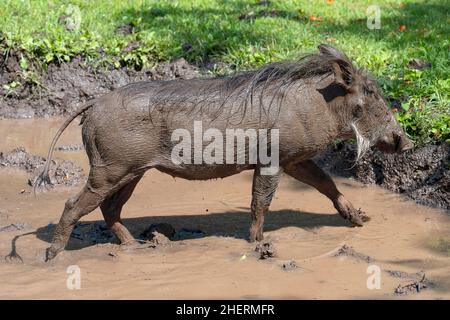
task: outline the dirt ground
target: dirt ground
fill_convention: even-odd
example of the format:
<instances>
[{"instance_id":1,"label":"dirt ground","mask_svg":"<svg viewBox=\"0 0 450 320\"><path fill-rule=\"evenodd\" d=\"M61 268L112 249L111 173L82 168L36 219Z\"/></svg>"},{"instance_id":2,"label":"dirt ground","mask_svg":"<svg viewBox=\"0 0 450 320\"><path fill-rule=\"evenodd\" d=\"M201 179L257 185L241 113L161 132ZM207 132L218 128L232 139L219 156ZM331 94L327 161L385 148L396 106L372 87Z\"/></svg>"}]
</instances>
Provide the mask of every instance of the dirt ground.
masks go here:
<instances>
[{"instance_id":1,"label":"dirt ground","mask_svg":"<svg viewBox=\"0 0 450 320\"><path fill-rule=\"evenodd\" d=\"M148 172L125 207L122 215L125 224L137 237L153 223L170 223L178 234L172 242L152 248L147 246L130 249L119 246L103 227L101 213L97 210L82 219L72 236L68 250L49 263L43 262L45 248L49 245L54 224L58 221L66 199L80 189L82 185L70 186L62 185L52 190L33 196L27 183L30 173L15 167L2 167L0 173L0 299L30 298L35 299L55 298L60 299L194 299L235 298L240 299L263 298L302 299L450 299L450 217L447 211L425 207L376 186L365 186L351 179L336 178L339 188L356 207L360 207L373 219L361 228L353 228L337 214L331 203L316 191L284 175L265 222L265 240L271 242L274 256L261 260L255 250L256 244L247 243L251 181L251 173L247 172L226 179L203 182L190 182L153 171ZM48 146L62 119L40 119L20 120L2 119L0 125L0 150L6 152L22 146L29 154L45 156ZM76 147L81 144L80 128L73 123L57 145L64 151L55 151L55 158L72 161L86 170L88 166L84 151ZM81 271L81 290L67 289L67 267L77 264ZM13 238L28 232L35 232L18 239L14 244L24 263L2 258L10 254ZM367 281L373 271L380 270L380 289L368 289Z\"/></svg>"},{"instance_id":2,"label":"dirt ground","mask_svg":"<svg viewBox=\"0 0 450 320\"><path fill-rule=\"evenodd\" d=\"M316 162L329 171L342 177L353 177L364 184L376 184L390 190L404 195L420 204L450 210L450 141L436 145L431 144L414 148L415 149L399 154L387 154L376 150L369 150L356 164L354 160L356 156L355 144L341 143L334 147L330 146L327 151L316 157Z\"/></svg>"},{"instance_id":3,"label":"dirt ground","mask_svg":"<svg viewBox=\"0 0 450 320\"><path fill-rule=\"evenodd\" d=\"M22 71L20 64L21 52L12 50L9 54L8 59L4 60L4 55L0 55L0 117L7 118L22 118L47 117L70 113L78 107L80 103L130 83L146 80L166 80L178 78L192 78L200 75L198 70L183 59L160 63L155 68L137 71L124 68L107 70L100 68L95 68L84 63L82 58L76 57L70 63L58 64L54 63L49 65L47 72L43 72L32 66L32 70L41 75L39 87L32 83L23 81L20 76ZM13 81L18 81L23 84L9 95L3 86Z\"/></svg>"}]
</instances>

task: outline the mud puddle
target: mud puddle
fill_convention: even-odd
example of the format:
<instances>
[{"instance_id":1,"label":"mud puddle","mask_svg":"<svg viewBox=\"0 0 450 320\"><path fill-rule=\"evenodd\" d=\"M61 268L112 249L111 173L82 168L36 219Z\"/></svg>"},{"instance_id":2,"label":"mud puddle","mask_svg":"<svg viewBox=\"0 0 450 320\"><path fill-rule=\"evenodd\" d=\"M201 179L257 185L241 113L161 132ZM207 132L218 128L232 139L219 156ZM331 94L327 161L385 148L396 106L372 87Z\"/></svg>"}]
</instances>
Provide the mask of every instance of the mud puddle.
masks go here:
<instances>
[{"instance_id":1,"label":"mud puddle","mask_svg":"<svg viewBox=\"0 0 450 320\"><path fill-rule=\"evenodd\" d=\"M134 299L213 298L360 299L372 298L379 299L450 299L450 261L449 248L450 220L445 211L425 207L375 186L365 186L350 179L336 178L338 187L357 208L361 207L372 219L363 228L353 228L337 214L332 204L315 190L284 176L265 221L265 241L269 241L276 254L267 259L259 259L255 252L256 245L246 241L249 224L251 173L247 172L222 180L203 182L192 182L173 178L155 171L148 172L125 207L122 215L124 223L137 238L153 224L168 223L179 234L192 233L196 236L177 237L163 246L128 249L119 246L114 239L97 242L92 237L93 231L103 232L101 214L98 209L81 220L79 240L76 235L71 238L68 249L50 263L43 263L44 251L51 239L53 225L57 223L67 198L77 192L82 186L62 186L36 196L19 192L27 186L28 172L15 168L2 168L0 172L0 228L7 227L0 237L0 298L8 299L27 298L79 298L88 299L129 298ZM22 146L31 154L46 156L48 145L63 119L36 119L32 120L0 120L0 152L7 152ZM412 280L397 277L388 272L393 270L395 275L424 273L432 285L410 294L400 295L395 293L397 288L407 286ZM75 149L54 152L56 158L71 160L86 170L88 162L83 150ZM57 145L81 145L80 127L73 123ZM67 267L77 265L81 273L81 290L67 289ZM24 263L8 262L2 258L10 254L13 237L28 232L35 232L16 240L16 249ZM378 266L380 271L380 289L368 289L367 282L374 269L369 266ZM23 225L27 228L9 227Z\"/></svg>"}]
</instances>

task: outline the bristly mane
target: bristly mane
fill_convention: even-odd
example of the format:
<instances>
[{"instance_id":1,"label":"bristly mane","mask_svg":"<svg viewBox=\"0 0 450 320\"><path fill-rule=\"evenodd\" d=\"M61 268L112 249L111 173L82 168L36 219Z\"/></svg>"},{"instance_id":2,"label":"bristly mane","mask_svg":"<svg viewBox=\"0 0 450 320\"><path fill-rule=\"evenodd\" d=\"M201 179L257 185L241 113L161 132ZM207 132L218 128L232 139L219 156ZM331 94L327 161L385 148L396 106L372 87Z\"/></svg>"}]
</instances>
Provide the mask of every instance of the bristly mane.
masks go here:
<instances>
[{"instance_id":1,"label":"bristly mane","mask_svg":"<svg viewBox=\"0 0 450 320\"><path fill-rule=\"evenodd\" d=\"M263 114L268 115L272 106L275 105L278 109L277 114L279 114L281 103L288 89L300 80L320 76L326 77L333 72L332 63L337 62L348 64L348 74L358 72L349 59L342 53L338 51L334 55L319 53L305 55L295 60L270 63L256 70L242 72L227 76L201 79L181 80L176 80L164 82L148 98L149 113L155 110L167 114L173 112L185 112L190 115L207 113L211 119L215 119L223 113L225 104L233 104L236 108L225 108L230 111L229 118L239 115L242 121L246 114L248 106L254 107L254 97L260 99L257 105L260 122ZM268 105L263 103L263 99L269 97Z\"/></svg>"},{"instance_id":2,"label":"bristly mane","mask_svg":"<svg viewBox=\"0 0 450 320\"><path fill-rule=\"evenodd\" d=\"M275 62L264 66L257 70L245 73L241 76L245 78L244 85L240 88L245 90L245 105L248 101L252 102L254 92L261 87L260 98L264 95L266 89L273 94L273 98L269 104L269 108L277 97L278 107L282 100L286 92L290 86L296 83L300 80L320 76L326 76L332 72L332 63L340 59L345 60L353 69L353 66L346 56L337 57L323 54L308 54L296 60L290 61ZM234 83L239 76L234 75L228 78L226 83Z\"/></svg>"}]
</instances>

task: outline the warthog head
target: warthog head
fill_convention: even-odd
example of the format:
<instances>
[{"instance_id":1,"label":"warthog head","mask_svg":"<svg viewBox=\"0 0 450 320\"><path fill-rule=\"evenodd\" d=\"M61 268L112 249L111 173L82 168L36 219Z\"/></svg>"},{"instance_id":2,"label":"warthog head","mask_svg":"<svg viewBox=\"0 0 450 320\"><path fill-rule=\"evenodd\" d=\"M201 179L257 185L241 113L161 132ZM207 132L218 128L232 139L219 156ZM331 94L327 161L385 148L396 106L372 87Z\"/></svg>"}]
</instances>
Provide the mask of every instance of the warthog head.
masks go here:
<instances>
[{"instance_id":1,"label":"warthog head","mask_svg":"<svg viewBox=\"0 0 450 320\"><path fill-rule=\"evenodd\" d=\"M356 138L358 146L358 159L372 146L377 148L384 152L391 153L399 153L412 148L413 144L406 136L383 97L377 83L373 80L364 72L355 68L349 59L341 52L332 46L324 45L320 45L319 49L322 54L332 59L332 66L335 78L334 84L326 89L321 91L327 101L331 104L335 104L335 109L347 129L344 133L344 138ZM338 97L337 101L331 101Z\"/></svg>"}]
</instances>

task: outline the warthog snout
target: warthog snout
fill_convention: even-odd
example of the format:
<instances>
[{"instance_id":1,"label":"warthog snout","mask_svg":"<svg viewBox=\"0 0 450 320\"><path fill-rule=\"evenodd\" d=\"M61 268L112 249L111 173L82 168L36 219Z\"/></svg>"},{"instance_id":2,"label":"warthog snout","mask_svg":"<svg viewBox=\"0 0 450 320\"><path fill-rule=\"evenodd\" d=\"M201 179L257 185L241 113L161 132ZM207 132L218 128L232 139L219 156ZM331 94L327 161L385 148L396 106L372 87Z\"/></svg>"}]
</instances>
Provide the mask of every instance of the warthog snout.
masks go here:
<instances>
[{"instance_id":1,"label":"warthog snout","mask_svg":"<svg viewBox=\"0 0 450 320\"><path fill-rule=\"evenodd\" d=\"M403 134L400 134L396 132L391 132L381 137L374 146L383 152L390 153L400 153L404 152L413 148L414 146L413 142L409 139Z\"/></svg>"}]
</instances>

